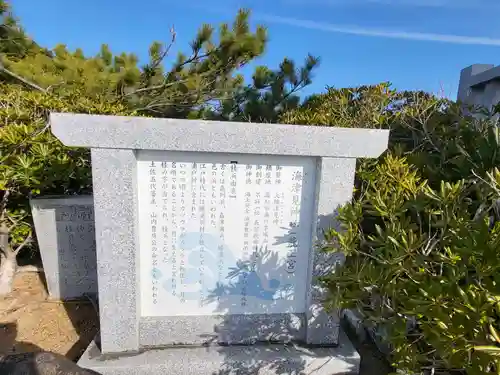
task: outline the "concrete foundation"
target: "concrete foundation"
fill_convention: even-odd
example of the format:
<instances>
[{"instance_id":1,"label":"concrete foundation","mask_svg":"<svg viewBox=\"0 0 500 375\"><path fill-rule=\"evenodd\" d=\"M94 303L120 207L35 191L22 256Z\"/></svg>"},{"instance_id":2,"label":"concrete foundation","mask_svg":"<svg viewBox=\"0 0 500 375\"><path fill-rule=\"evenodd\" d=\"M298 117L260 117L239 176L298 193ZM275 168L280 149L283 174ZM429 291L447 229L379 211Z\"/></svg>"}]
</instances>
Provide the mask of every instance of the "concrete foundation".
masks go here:
<instances>
[{"instance_id":1,"label":"concrete foundation","mask_svg":"<svg viewBox=\"0 0 500 375\"><path fill-rule=\"evenodd\" d=\"M227 375L327 375L358 374L360 364L360 356L342 331L339 347L307 348L294 345L260 344L249 346L217 346L195 347L175 347L145 350L141 353L115 356L102 356L96 344L92 342L78 363L81 367L93 370L105 375Z\"/></svg>"}]
</instances>

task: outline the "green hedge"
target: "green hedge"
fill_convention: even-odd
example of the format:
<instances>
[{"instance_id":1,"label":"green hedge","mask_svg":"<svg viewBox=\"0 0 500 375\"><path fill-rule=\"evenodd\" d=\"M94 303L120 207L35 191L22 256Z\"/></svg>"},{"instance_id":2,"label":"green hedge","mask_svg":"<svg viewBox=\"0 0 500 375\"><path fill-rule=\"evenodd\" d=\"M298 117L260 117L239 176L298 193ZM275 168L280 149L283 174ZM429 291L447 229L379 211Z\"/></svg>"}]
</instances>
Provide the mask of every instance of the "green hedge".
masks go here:
<instances>
[{"instance_id":1,"label":"green hedge","mask_svg":"<svg viewBox=\"0 0 500 375\"><path fill-rule=\"evenodd\" d=\"M315 125L382 128L391 129L390 150L377 160L363 160L358 163L355 199L340 210L341 232L328 231L324 251L344 251L347 256L346 264L339 272L322 280L331 291L327 306L354 307L361 309L371 324L389 323L388 340L394 348L392 359L397 368L416 373L427 367L464 368L471 375L499 369L496 355L500 350L500 289L500 226L499 222L500 174L499 130L490 116L477 120L462 116L458 105L423 93L399 93L385 84L354 89L330 90L325 94L312 97L300 108L284 114L280 122ZM0 186L4 199L8 191L3 220L11 226L12 243L21 243L31 230L28 196L33 195L87 193L91 188L89 150L67 148L53 137L46 125L48 111L134 115L126 107L97 97L90 99L75 92L63 97L25 90L18 86L3 84L0 89L0 159ZM416 317L418 324L409 334L406 327L406 317Z\"/></svg>"},{"instance_id":2,"label":"green hedge","mask_svg":"<svg viewBox=\"0 0 500 375\"><path fill-rule=\"evenodd\" d=\"M391 132L389 150L377 160L365 160L358 163L355 199L340 210L341 231L330 230L322 247L326 251L342 251L347 255L345 266L338 272L322 279L330 291L327 307L356 308L363 312L368 326L384 326L388 331L387 341L394 349L390 356L395 368L411 373L420 373L426 369L464 369L470 374L499 373L500 332L500 173L496 167L500 166L499 129L489 113L478 120L463 116L457 104L420 93L395 93L386 84L349 90L330 90L327 94L314 98L310 107L288 114L287 122L312 123L325 118L325 125L390 128ZM408 332L407 323L409 317L416 318L417 326Z\"/></svg>"},{"instance_id":3,"label":"green hedge","mask_svg":"<svg viewBox=\"0 0 500 375\"><path fill-rule=\"evenodd\" d=\"M10 228L11 245L15 245L23 242L32 231L31 213L29 206L29 197L39 195L79 194L91 191L90 153L88 149L64 147L52 134L48 122L49 111L100 114L132 115L133 113L120 104L112 103L105 99L101 100L98 96L91 99L76 91L64 96L23 89L19 85L2 84L0 88L0 190L2 194L1 223Z\"/></svg>"}]
</instances>

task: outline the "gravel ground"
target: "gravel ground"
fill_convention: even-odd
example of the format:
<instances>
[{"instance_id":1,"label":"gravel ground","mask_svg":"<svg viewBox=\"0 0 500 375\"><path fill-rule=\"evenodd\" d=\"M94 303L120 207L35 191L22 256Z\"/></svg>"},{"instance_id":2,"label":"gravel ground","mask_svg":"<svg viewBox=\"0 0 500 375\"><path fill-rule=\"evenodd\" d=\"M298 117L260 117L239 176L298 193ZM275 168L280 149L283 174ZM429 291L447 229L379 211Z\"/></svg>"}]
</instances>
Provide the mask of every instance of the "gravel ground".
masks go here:
<instances>
[{"instance_id":1,"label":"gravel ground","mask_svg":"<svg viewBox=\"0 0 500 375\"><path fill-rule=\"evenodd\" d=\"M80 357L97 333L98 321L97 313L89 301L69 301L65 302L50 300L46 291L42 274L32 273L17 274L14 283L14 289L12 293L0 299L0 356L4 355L48 351L65 356L71 360L75 360Z\"/></svg>"}]
</instances>

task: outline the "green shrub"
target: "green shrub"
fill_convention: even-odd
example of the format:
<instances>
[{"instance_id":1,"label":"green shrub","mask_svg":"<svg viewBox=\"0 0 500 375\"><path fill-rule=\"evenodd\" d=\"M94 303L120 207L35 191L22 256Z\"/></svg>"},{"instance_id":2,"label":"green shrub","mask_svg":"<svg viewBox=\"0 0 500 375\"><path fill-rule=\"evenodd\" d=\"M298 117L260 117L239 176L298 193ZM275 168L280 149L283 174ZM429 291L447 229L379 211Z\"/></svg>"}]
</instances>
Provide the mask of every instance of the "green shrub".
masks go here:
<instances>
[{"instance_id":1,"label":"green shrub","mask_svg":"<svg viewBox=\"0 0 500 375\"><path fill-rule=\"evenodd\" d=\"M41 92L24 90L19 85L0 85L0 190L1 194L0 209L0 234L2 241L0 251L1 262L11 255L20 244L26 245L31 242L32 232L31 213L29 205L29 197L35 195L65 195L89 192L91 188L90 159L89 149L64 147L52 134L48 125L48 111L100 114L132 114L119 104L111 104L96 97L91 99L81 95L76 91L63 97ZM8 244L4 241L8 237Z\"/></svg>"},{"instance_id":2,"label":"green shrub","mask_svg":"<svg viewBox=\"0 0 500 375\"><path fill-rule=\"evenodd\" d=\"M367 326L386 328L388 342L393 349L391 359L395 368L411 373L420 373L425 369L465 369L468 374L481 374L492 370L497 374L500 370L497 354L500 350L500 226L499 218L500 196L500 154L499 129L490 115L478 120L463 116L457 104L420 93L397 93L381 85L356 89L330 90L327 94L314 98L310 108L302 108L288 115L288 120L316 124L384 128L391 129L389 151L377 160L365 160L358 163L355 197L351 203L340 209L339 218L341 229L327 231L323 251L343 251L346 255L346 264L337 272L322 279L330 291L326 307L356 308L363 313ZM408 325L409 319L416 322L414 328ZM349 110L350 104L359 111ZM316 121L329 118L322 124Z\"/></svg>"},{"instance_id":3,"label":"green shrub","mask_svg":"<svg viewBox=\"0 0 500 375\"><path fill-rule=\"evenodd\" d=\"M326 250L346 252L347 258L345 265L339 272L323 279L331 291L330 305L360 309L371 326L382 325L387 328L388 340L394 349L393 358L396 367L417 372L424 367L463 368L470 374L484 374L494 358L482 351L476 350L478 346L495 346L500 344L495 335L500 328L500 223L491 220L491 211L500 198L500 174L497 168L483 180L461 180L454 183L442 182L439 189L434 190L404 158L388 155L376 165L364 171L363 187L357 200L340 210L341 233L333 230L328 233ZM408 317L415 317L418 323L416 329L407 332ZM479 195L481 200L470 199L471 195Z\"/></svg>"}]
</instances>

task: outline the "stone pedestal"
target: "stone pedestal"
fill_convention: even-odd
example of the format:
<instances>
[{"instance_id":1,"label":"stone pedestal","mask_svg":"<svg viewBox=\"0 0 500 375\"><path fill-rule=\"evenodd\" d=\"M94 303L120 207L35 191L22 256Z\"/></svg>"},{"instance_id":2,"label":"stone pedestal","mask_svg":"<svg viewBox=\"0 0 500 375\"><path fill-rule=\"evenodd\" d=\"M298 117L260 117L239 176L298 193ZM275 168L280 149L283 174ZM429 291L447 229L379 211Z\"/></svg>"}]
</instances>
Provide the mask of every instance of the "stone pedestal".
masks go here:
<instances>
[{"instance_id":1,"label":"stone pedestal","mask_svg":"<svg viewBox=\"0 0 500 375\"><path fill-rule=\"evenodd\" d=\"M359 374L360 356L341 330L339 347L307 348L291 344L287 345L271 344L258 344L250 346L222 346L188 347L184 346L145 350L140 353L114 356L110 355L102 355L95 342L90 345L78 363L80 367L94 370L103 375L253 375L336 375Z\"/></svg>"},{"instance_id":2,"label":"stone pedestal","mask_svg":"<svg viewBox=\"0 0 500 375\"><path fill-rule=\"evenodd\" d=\"M52 131L67 146L91 147L100 319L100 348L90 347L80 364L106 374L208 374L212 375L247 374L337 374L358 371L359 357L346 337L341 338L338 312L327 313L321 304L325 292L318 283L318 277L333 272L344 260L343 255L318 253L316 244L322 240L322 231L336 225L336 210L352 198L356 160L360 157L378 157L387 147L389 131L384 130L187 120L65 114L50 114ZM315 350L296 347L290 343L303 343L309 347L329 347Z\"/></svg>"}]
</instances>

